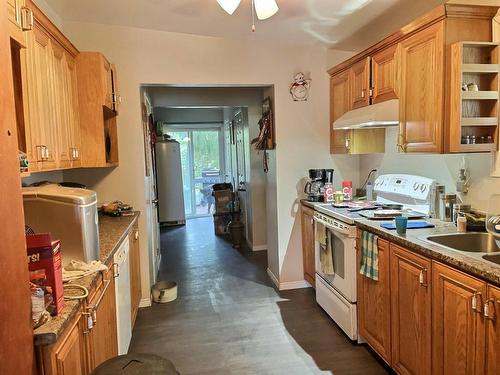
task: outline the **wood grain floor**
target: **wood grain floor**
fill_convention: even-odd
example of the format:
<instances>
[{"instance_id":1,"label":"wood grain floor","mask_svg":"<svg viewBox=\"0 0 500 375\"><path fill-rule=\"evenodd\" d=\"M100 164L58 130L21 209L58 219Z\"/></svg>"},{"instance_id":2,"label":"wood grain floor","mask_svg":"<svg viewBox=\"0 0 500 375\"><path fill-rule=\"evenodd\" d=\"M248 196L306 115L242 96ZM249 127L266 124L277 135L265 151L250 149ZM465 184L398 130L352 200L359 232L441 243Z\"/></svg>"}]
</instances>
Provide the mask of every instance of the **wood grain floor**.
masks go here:
<instances>
[{"instance_id":1,"label":"wood grain floor","mask_svg":"<svg viewBox=\"0 0 500 375\"><path fill-rule=\"evenodd\" d=\"M327 315L316 305L313 289L302 289L277 293L266 273L266 253L234 249L223 240L214 236L212 218L188 220L187 226L161 231L162 259L159 280L176 280L179 284L177 301L167 304L159 304L140 310L133 333L130 352L154 353L169 358L183 375L269 374L284 375L331 374L367 375L388 374L387 370L366 347L352 344Z\"/></svg>"}]
</instances>

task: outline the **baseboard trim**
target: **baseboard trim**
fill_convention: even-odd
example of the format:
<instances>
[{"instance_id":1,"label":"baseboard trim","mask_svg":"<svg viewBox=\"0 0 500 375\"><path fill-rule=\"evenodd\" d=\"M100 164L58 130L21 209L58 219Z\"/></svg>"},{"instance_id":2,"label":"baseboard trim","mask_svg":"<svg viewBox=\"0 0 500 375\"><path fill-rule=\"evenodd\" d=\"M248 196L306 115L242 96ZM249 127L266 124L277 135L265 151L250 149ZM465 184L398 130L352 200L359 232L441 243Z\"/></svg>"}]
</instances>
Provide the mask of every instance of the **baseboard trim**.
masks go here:
<instances>
[{"instance_id":1,"label":"baseboard trim","mask_svg":"<svg viewBox=\"0 0 500 375\"><path fill-rule=\"evenodd\" d=\"M267 273L270 278L274 284L278 289L278 290L280 289L280 285L279 281L272 271L268 268L267 269Z\"/></svg>"},{"instance_id":2,"label":"baseboard trim","mask_svg":"<svg viewBox=\"0 0 500 375\"><path fill-rule=\"evenodd\" d=\"M296 289L308 288L313 287L305 280L294 281L288 282L279 282L279 280L269 268L267 268L267 273L270 278L279 291L289 290Z\"/></svg>"},{"instance_id":3,"label":"baseboard trim","mask_svg":"<svg viewBox=\"0 0 500 375\"><path fill-rule=\"evenodd\" d=\"M298 281L286 282L280 283L279 291L286 290L297 289L308 288L313 287L305 280L300 280Z\"/></svg>"},{"instance_id":4,"label":"baseboard trim","mask_svg":"<svg viewBox=\"0 0 500 375\"><path fill-rule=\"evenodd\" d=\"M143 298L141 299L139 304L139 308L150 307L152 304L150 296L149 298Z\"/></svg>"},{"instance_id":5,"label":"baseboard trim","mask_svg":"<svg viewBox=\"0 0 500 375\"><path fill-rule=\"evenodd\" d=\"M256 246L252 246L252 251L267 251L267 245L254 245Z\"/></svg>"}]
</instances>

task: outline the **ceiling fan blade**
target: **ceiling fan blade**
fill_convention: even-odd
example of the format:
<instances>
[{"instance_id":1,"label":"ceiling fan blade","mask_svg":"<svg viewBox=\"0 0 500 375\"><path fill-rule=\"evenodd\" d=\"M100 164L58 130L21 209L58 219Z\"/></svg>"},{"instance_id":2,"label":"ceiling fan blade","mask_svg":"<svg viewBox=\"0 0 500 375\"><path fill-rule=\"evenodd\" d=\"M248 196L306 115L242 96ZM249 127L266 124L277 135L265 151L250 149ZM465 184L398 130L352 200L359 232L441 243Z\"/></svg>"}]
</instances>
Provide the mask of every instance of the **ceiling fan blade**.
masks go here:
<instances>
[{"instance_id":1,"label":"ceiling fan blade","mask_svg":"<svg viewBox=\"0 0 500 375\"><path fill-rule=\"evenodd\" d=\"M222 8L229 14L232 15L234 12L238 7L241 1L242 0L217 0L217 1Z\"/></svg>"},{"instance_id":2,"label":"ceiling fan blade","mask_svg":"<svg viewBox=\"0 0 500 375\"><path fill-rule=\"evenodd\" d=\"M255 8L256 13L259 20L264 20L271 17L278 12L279 8L275 0L254 0Z\"/></svg>"}]
</instances>

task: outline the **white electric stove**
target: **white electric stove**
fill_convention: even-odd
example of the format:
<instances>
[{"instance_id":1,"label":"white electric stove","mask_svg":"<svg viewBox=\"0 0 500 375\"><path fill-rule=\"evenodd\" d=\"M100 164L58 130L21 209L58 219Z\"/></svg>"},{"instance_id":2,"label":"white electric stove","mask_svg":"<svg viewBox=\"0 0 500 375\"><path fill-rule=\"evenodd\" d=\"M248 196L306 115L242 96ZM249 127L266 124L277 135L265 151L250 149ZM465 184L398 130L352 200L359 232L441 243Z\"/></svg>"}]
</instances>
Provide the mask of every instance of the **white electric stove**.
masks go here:
<instances>
[{"instance_id":1,"label":"white electric stove","mask_svg":"<svg viewBox=\"0 0 500 375\"><path fill-rule=\"evenodd\" d=\"M401 205L400 213L410 217L420 218L429 215L431 205L434 180L425 177L402 174L388 174L377 177L374 187L377 198L375 202L368 203L348 204L343 207L336 207L330 203L315 206L314 221L325 225L327 232L327 237L332 246L333 259L335 271L333 275L324 274L321 270L319 253L320 249L319 242L315 240L316 286L316 298L317 302L341 328L351 340L359 341L357 325L356 292L357 268L355 245L356 229L355 224L356 220L377 219L383 219L373 216L376 211L384 209L384 205ZM383 220L391 220L386 216Z\"/></svg>"}]
</instances>

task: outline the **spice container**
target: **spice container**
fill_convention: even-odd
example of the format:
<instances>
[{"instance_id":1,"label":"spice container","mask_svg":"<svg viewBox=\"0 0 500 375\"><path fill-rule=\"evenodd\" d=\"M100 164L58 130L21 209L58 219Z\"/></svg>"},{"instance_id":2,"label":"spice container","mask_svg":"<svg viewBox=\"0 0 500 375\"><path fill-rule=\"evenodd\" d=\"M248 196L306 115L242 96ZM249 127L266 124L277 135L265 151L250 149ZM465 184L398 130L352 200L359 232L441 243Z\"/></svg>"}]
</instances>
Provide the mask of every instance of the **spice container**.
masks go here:
<instances>
[{"instance_id":1,"label":"spice container","mask_svg":"<svg viewBox=\"0 0 500 375\"><path fill-rule=\"evenodd\" d=\"M460 203L457 203L453 204L453 221L456 225L457 223L457 219L464 213L470 213L471 211L471 205L469 204Z\"/></svg>"},{"instance_id":2,"label":"spice container","mask_svg":"<svg viewBox=\"0 0 500 375\"><path fill-rule=\"evenodd\" d=\"M465 216L458 216L457 221L457 232L461 233L465 233L467 230L467 220Z\"/></svg>"}]
</instances>

